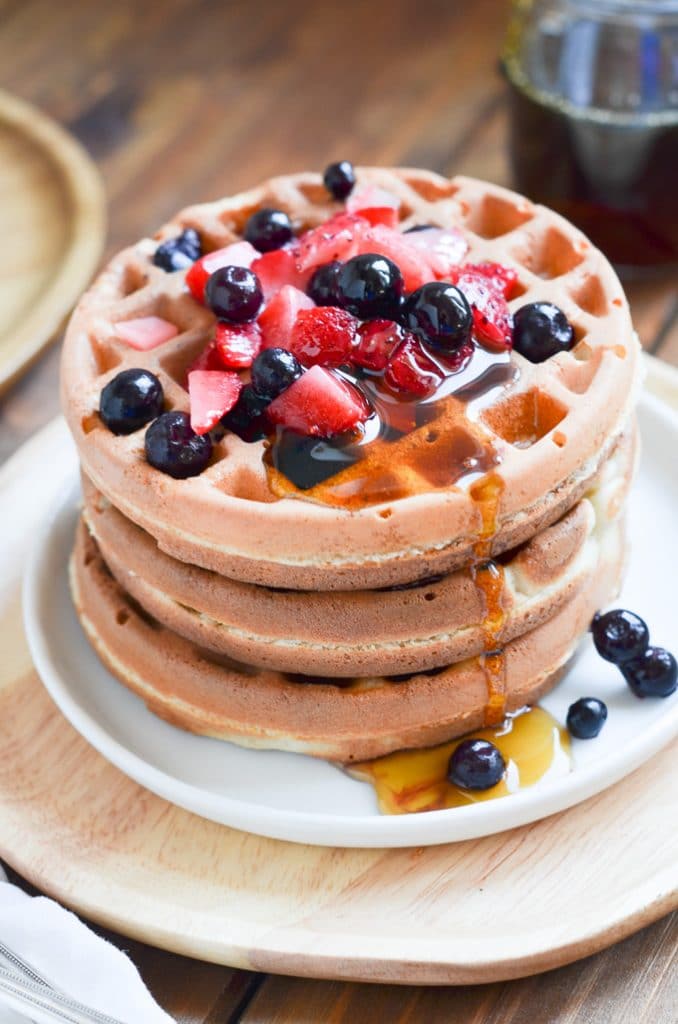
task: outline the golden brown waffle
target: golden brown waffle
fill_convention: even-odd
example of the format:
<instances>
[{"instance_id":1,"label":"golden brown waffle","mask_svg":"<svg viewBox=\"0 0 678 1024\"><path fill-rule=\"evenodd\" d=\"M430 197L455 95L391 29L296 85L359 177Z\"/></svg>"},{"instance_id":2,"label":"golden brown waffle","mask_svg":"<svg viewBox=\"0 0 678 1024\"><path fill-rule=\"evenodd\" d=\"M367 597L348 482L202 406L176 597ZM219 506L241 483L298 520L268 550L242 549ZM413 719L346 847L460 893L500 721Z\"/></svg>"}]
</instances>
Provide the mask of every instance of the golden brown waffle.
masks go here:
<instances>
[{"instance_id":1,"label":"golden brown waffle","mask_svg":"<svg viewBox=\"0 0 678 1024\"><path fill-rule=\"evenodd\" d=\"M270 670L258 670L212 655L154 622L121 588L106 569L95 544L81 520L71 567L71 585L76 608L85 632L104 663L126 686L141 696L153 712L185 729L254 747L283 749L346 762L379 756L396 749L429 746L470 731L486 723L487 680L481 657L470 659L435 673L412 675L398 681L381 678L361 678L341 687L324 679L301 679ZM596 609L616 594L623 561L623 532L619 521L609 528L597 563L583 587L548 621L506 645L504 653L505 709L509 713L536 701L556 683Z\"/></svg>"},{"instance_id":2,"label":"golden brown waffle","mask_svg":"<svg viewBox=\"0 0 678 1024\"><path fill-rule=\"evenodd\" d=\"M422 222L464 228L469 242L468 261L493 260L517 269L521 294L511 302L513 309L536 299L556 302L574 325L576 348L535 366L513 353L520 378L481 408L470 407L432 431L428 426L390 445L387 463L405 497L350 511L344 506L352 489L350 469L311 491L279 499L271 490L263 459L263 443L248 445L229 432L215 447L213 462L201 476L179 482L151 468L143 457L143 430L125 438L112 435L101 423L97 412L101 387L124 367L145 366L161 378L169 409L188 409L188 396L182 385L186 368L212 335L214 317L184 290L183 273L167 274L150 263L156 243L147 239L116 257L82 299L68 329L62 361L62 402L87 476L115 506L155 537L162 549L178 559L254 584L319 590L372 588L405 583L470 563L480 537L495 554L516 546L558 519L579 500L618 441L632 413L640 360L624 293L608 262L579 232L557 215L501 188L465 178L447 180L422 170L358 170L359 183L375 183L400 197L403 227ZM157 235L167 238L185 226L197 227L207 247L220 247L237 238L252 210L265 205L286 209L298 230L320 223L339 208L328 197L319 175L303 174L275 179L240 196L184 210ZM501 457L498 476L472 488L443 485L429 467L442 461L453 434L458 443L460 429L472 444L480 439ZM177 324L180 335L149 353L135 352L114 336L115 322L155 314Z\"/></svg>"}]
</instances>

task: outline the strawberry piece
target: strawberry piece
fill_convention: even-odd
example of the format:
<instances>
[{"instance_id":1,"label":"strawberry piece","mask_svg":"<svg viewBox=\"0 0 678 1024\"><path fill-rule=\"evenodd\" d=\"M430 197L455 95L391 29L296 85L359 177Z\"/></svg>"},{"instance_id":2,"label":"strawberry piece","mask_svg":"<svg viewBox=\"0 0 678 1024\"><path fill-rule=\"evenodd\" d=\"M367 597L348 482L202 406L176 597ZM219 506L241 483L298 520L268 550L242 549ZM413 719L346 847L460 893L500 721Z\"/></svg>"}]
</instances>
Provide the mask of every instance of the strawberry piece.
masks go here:
<instances>
[{"instance_id":1,"label":"strawberry piece","mask_svg":"<svg viewBox=\"0 0 678 1024\"><path fill-rule=\"evenodd\" d=\"M243 385L237 373L223 371L193 370L188 377L188 387L190 399L190 420L192 429L199 435L206 433L215 426L220 420L236 403Z\"/></svg>"},{"instance_id":2,"label":"strawberry piece","mask_svg":"<svg viewBox=\"0 0 678 1024\"><path fill-rule=\"evenodd\" d=\"M376 225L357 240L359 253L378 253L391 259L399 268L403 277L406 292L411 292L427 282L432 280L434 276L431 265L425 253L413 246L409 236L383 225Z\"/></svg>"},{"instance_id":3,"label":"strawberry piece","mask_svg":"<svg viewBox=\"0 0 678 1024\"><path fill-rule=\"evenodd\" d=\"M350 362L353 344L358 327L358 321L348 312L339 308L327 306L300 310L293 327L288 347L304 365L338 366Z\"/></svg>"},{"instance_id":4,"label":"strawberry piece","mask_svg":"<svg viewBox=\"0 0 678 1024\"><path fill-rule=\"evenodd\" d=\"M306 435L324 437L342 433L352 429L369 417L370 411L368 404L359 391L323 367L315 365L307 371L268 406L268 418L274 423Z\"/></svg>"},{"instance_id":5,"label":"strawberry piece","mask_svg":"<svg viewBox=\"0 0 678 1024\"><path fill-rule=\"evenodd\" d=\"M117 337L136 350L141 351L150 351L179 334L179 329L175 324L156 316L149 316L119 322L115 324L114 330Z\"/></svg>"},{"instance_id":6,"label":"strawberry piece","mask_svg":"<svg viewBox=\"0 0 678 1024\"><path fill-rule=\"evenodd\" d=\"M216 341L212 340L200 353L186 371L188 377L194 371L218 370L223 371L223 365L216 346Z\"/></svg>"},{"instance_id":7,"label":"strawberry piece","mask_svg":"<svg viewBox=\"0 0 678 1024\"><path fill-rule=\"evenodd\" d=\"M510 299L513 295L516 286L518 282L518 275L516 270L497 263L486 261L479 264L465 264L460 268L461 272L471 271L481 274L488 279L494 288L502 293L506 299Z\"/></svg>"},{"instance_id":8,"label":"strawberry piece","mask_svg":"<svg viewBox=\"0 0 678 1024\"><path fill-rule=\"evenodd\" d=\"M420 252L430 265L433 278L440 280L452 280L450 275L455 272L468 249L468 243L462 232L457 228L447 229L431 227L415 232L408 233L405 237L409 240L409 244Z\"/></svg>"},{"instance_id":9,"label":"strawberry piece","mask_svg":"<svg viewBox=\"0 0 678 1024\"><path fill-rule=\"evenodd\" d=\"M358 333L352 355L352 362L361 367L375 371L383 371L386 367L393 352L403 339L404 331L398 324L393 321L385 319L376 319L362 324L358 329Z\"/></svg>"},{"instance_id":10,"label":"strawberry piece","mask_svg":"<svg viewBox=\"0 0 678 1024\"><path fill-rule=\"evenodd\" d=\"M197 260L188 270L186 276L186 283L193 297L203 304L205 300L205 286L209 277L218 269L225 266L233 266L250 267L259 254L249 242L241 241L211 252Z\"/></svg>"},{"instance_id":11,"label":"strawberry piece","mask_svg":"<svg viewBox=\"0 0 678 1024\"><path fill-rule=\"evenodd\" d=\"M335 215L321 225L304 233L298 240L299 255L297 266L300 271L312 269L320 265L337 260L344 262L360 252L358 246L360 240L370 228L369 222L361 216L343 213Z\"/></svg>"},{"instance_id":12,"label":"strawberry piece","mask_svg":"<svg viewBox=\"0 0 678 1024\"><path fill-rule=\"evenodd\" d=\"M458 275L455 283L467 299L472 309L476 337L489 348L495 351L503 351L512 347L513 333L512 317L506 300L502 291L497 289L490 278L475 270L468 269Z\"/></svg>"},{"instance_id":13,"label":"strawberry piece","mask_svg":"<svg viewBox=\"0 0 678 1024\"><path fill-rule=\"evenodd\" d=\"M399 199L387 191L377 186L371 185L352 193L346 201L346 211L350 214L358 214L367 220L373 225L381 224L395 229L399 222L398 212L401 204Z\"/></svg>"},{"instance_id":14,"label":"strawberry piece","mask_svg":"<svg viewBox=\"0 0 678 1024\"><path fill-rule=\"evenodd\" d=\"M411 335L407 335L393 355L386 370L384 380L393 390L421 397L432 394L443 379L443 373L436 363L428 356L417 339Z\"/></svg>"},{"instance_id":15,"label":"strawberry piece","mask_svg":"<svg viewBox=\"0 0 678 1024\"><path fill-rule=\"evenodd\" d=\"M289 349L293 326L300 311L314 308L315 304L312 299L299 289L291 285L285 285L270 300L263 311L259 316L257 322L261 330L263 348L279 347L285 349Z\"/></svg>"},{"instance_id":16,"label":"strawberry piece","mask_svg":"<svg viewBox=\"0 0 678 1024\"><path fill-rule=\"evenodd\" d=\"M266 301L277 293L286 285L290 285L300 290L304 290L311 275L311 270L300 270L298 266L300 251L297 245L292 245L257 255L251 266L252 271L258 276Z\"/></svg>"},{"instance_id":17,"label":"strawberry piece","mask_svg":"<svg viewBox=\"0 0 678 1024\"><path fill-rule=\"evenodd\" d=\"M247 323L235 325L220 321L216 324L215 340L216 348L223 367L230 369L242 369L251 366L262 347L261 331L257 323Z\"/></svg>"}]
</instances>

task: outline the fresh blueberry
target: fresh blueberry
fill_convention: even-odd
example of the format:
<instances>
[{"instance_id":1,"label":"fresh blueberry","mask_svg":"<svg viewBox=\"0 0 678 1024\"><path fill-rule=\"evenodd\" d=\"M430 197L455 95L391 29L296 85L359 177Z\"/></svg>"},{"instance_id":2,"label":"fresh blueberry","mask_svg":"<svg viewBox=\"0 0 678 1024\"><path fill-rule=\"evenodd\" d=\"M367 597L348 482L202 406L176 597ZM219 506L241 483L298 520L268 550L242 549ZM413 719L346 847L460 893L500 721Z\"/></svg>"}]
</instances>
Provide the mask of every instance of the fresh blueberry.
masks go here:
<instances>
[{"instance_id":1,"label":"fresh blueberry","mask_svg":"<svg viewBox=\"0 0 678 1024\"><path fill-rule=\"evenodd\" d=\"M155 252L152 260L153 264L168 272L173 272L185 268L202 256L202 245L198 234L193 228L186 228L180 235L169 239L159 245Z\"/></svg>"},{"instance_id":2,"label":"fresh blueberry","mask_svg":"<svg viewBox=\"0 0 678 1024\"><path fill-rule=\"evenodd\" d=\"M246 385L241 391L235 406L222 418L221 423L229 430L245 441L251 443L266 437L270 429L265 413L269 400L258 395L256 393L251 385Z\"/></svg>"},{"instance_id":3,"label":"fresh blueberry","mask_svg":"<svg viewBox=\"0 0 678 1024\"><path fill-rule=\"evenodd\" d=\"M147 461L155 468L177 479L183 479L199 475L208 465L212 452L212 442L208 434L199 436L191 429L189 416L186 412L173 411L161 414L147 429L145 437L145 449Z\"/></svg>"},{"instance_id":4,"label":"fresh blueberry","mask_svg":"<svg viewBox=\"0 0 678 1024\"><path fill-rule=\"evenodd\" d=\"M459 744L450 758L447 777L450 782L465 789L478 790L486 790L496 785L503 777L506 767L502 754L493 743L482 739L468 739Z\"/></svg>"},{"instance_id":5,"label":"fresh blueberry","mask_svg":"<svg viewBox=\"0 0 678 1024\"><path fill-rule=\"evenodd\" d=\"M258 277L249 269L238 266L225 266L214 271L208 279L205 290L206 303L219 319L232 323L245 323L255 319L263 302L263 293Z\"/></svg>"},{"instance_id":6,"label":"fresh blueberry","mask_svg":"<svg viewBox=\"0 0 678 1024\"><path fill-rule=\"evenodd\" d=\"M341 266L337 277L339 299L342 306L354 315L364 319L373 319L377 318L396 319L401 305L404 288L404 282L399 268L387 257L373 253L354 256Z\"/></svg>"},{"instance_id":7,"label":"fresh blueberry","mask_svg":"<svg viewBox=\"0 0 678 1024\"><path fill-rule=\"evenodd\" d=\"M338 278L342 265L338 260L321 265L315 270L309 282L307 290L308 294L318 306L336 306L340 305Z\"/></svg>"},{"instance_id":8,"label":"fresh blueberry","mask_svg":"<svg viewBox=\"0 0 678 1024\"><path fill-rule=\"evenodd\" d=\"M597 614L590 627L596 649L603 658L615 664L621 665L627 661L639 657L645 651L649 642L649 631L645 622L637 615L627 610L616 609L603 614Z\"/></svg>"},{"instance_id":9,"label":"fresh blueberry","mask_svg":"<svg viewBox=\"0 0 678 1024\"><path fill-rule=\"evenodd\" d=\"M607 707L603 702L595 698L586 697L580 699L571 705L568 710L566 722L568 730L573 737L580 739L590 739L598 736L607 718Z\"/></svg>"},{"instance_id":10,"label":"fresh blueberry","mask_svg":"<svg viewBox=\"0 0 678 1024\"><path fill-rule=\"evenodd\" d=\"M113 434L120 435L131 434L161 414L163 408L164 398L163 389L160 380L152 373L140 367L121 371L103 388L100 398L100 416L104 423Z\"/></svg>"},{"instance_id":11,"label":"fresh blueberry","mask_svg":"<svg viewBox=\"0 0 678 1024\"><path fill-rule=\"evenodd\" d=\"M514 315L513 348L532 363L541 363L557 353L570 350L574 344L574 332L572 326L560 308L548 302L534 302L521 307Z\"/></svg>"},{"instance_id":12,"label":"fresh blueberry","mask_svg":"<svg viewBox=\"0 0 678 1024\"><path fill-rule=\"evenodd\" d=\"M252 386L257 395L269 401L273 400L285 390L302 375L303 370L297 359L290 351L276 347L263 350L254 360L251 370L251 380Z\"/></svg>"},{"instance_id":13,"label":"fresh blueberry","mask_svg":"<svg viewBox=\"0 0 678 1024\"><path fill-rule=\"evenodd\" d=\"M400 320L407 328L433 347L448 352L456 351L465 345L470 341L473 321L472 311L464 294L454 285L444 282L430 282L415 290L405 302Z\"/></svg>"},{"instance_id":14,"label":"fresh blueberry","mask_svg":"<svg viewBox=\"0 0 678 1024\"><path fill-rule=\"evenodd\" d=\"M351 162L345 160L328 165L325 171L323 178L325 186L332 196L338 200L343 200L349 195L355 186L356 180L354 168Z\"/></svg>"},{"instance_id":15,"label":"fresh blueberry","mask_svg":"<svg viewBox=\"0 0 678 1024\"><path fill-rule=\"evenodd\" d=\"M262 253L278 249L293 239L293 231L289 217L284 211L271 208L262 208L251 215L247 222L245 229L245 239Z\"/></svg>"},{"instance_id":16,"label":"fresh blueberry","mask_svg":"<svg viewBox=\"0 0 678 1024\"><path fill-rule=\"evenodd\" d=\"M639 697L668 697L675 691L678 685L678 664L675 657L666 649L658 647L648 647L639 657L625 662L621 667L622 672L632 692Z\"/></svg>"}]
</instances>

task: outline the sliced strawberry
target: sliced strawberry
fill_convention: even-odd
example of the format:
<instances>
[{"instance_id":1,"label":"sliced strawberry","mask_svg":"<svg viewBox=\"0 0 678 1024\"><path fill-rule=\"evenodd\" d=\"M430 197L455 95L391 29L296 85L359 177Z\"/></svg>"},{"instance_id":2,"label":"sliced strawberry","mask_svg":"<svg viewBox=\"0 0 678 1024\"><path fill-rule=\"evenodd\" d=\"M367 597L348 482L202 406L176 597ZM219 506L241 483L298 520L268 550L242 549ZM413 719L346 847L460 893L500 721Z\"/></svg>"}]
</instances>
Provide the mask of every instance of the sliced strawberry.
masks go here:
<instances>
[{"instance_id":1,"label":"sliced strawberry","mask_svg":"<svg viewBox=\"0 0 678 1024\"><path fill-rule=\"evenodd\" d=\"M215 340L216 348L222 364L222 368L233 369L240 369L249 367L260 351L262 346L261 332L257 323L247 323L235 325L220 321L216 325Z\"/></svg>"},{"instance_id":2,"label":"sliced strawberry","mask_svg":"<svg viewBox=\"0 0 678 1024\"><path fill-rule=\"evenodd\" d=\"M325 437L350 430L367 419L370 414L369 406L359 391L325 368L316 365L310 368L268 406L268 416L272 422L307 435Z\"/></svg>"},{"instance_id":3,"label":"sliced strawberry","mask_svg":"<svg viewBox=\"0 0 678 1024\"><path fill-rule=\"evenodd\" d=\"M300 251L297 245L292 245L258 255L250 267L259 278L266 300L272 297L286 285L290 285L303 291L311 275L311 270L300 270L298 266L300 255Z\"/></svg>"},{"instance_id":4,"label":"sliced strawberry","mask_svg":"<svg viewBox=\"0 0 678 1024\"><path fill-rule=\"evenodd\" d=\"M425 254L413 246L409 236L383 225L376 225L358 238L358 253L378 253L391 259L399 268L403 277L406 291L411 292L425 283L432 280L434 276L432 268Z\"/></svg>"},{"instance_id":5,"label":"sliced strawberry","mask_svg":"<svg viewBox=\"0 0 678 1024\"><path fill-rule=\"evenodd\" d=\"M362 324L359 328L352 354L352 362L361 367L375 371L381 371L385 369L394 350L403 339L404 335L403 329L394 321L383 319L377 319Z\"/></svg>"},{"instance_id":6,"label":"sliced strawberry","mask_svg":"<svg viewBox=\"0 0 678 1024\"><path fill-rule=\"evenodd\" d=\"M518 276L515 270L497 263L486 261L479 264L465 264L459 268L461 272L472 271L481 274L488 279L492 286L502 293L507 300L512 297L518 281Z\"/></svg>"},{"instance_id":7,"label":"sliced strawberry","mask_svg":"<svg viewBox=\"0 0 678 1024\"><path fill-rule=\"evenodd\" d=\"M384 381L395 391L422 397L433 393L443 379L443 373L437 365L426 353L417 339L411 335L407 335L391 359L385 373Z\"/></svg>"},{"instance_id":8,"label":"sliced strawberry","mask_svg":"<svg viewBox=\"0 0 678 1024\"><path fill-rule=\"evenodd\" d=\"M243 385L237 373L223 371L193 370L188 377L188 386L190 401L190 412L191 426L196 434L205 434L216 425L224 414L228 412L236 403Z\"/></svg>"},{"instance_id":9,"label":"sliced strawberry","mask_svg":"<svg viewBox=\"0 0 678 1024\"><path fill-rule=\"evenodd\" d=\"M261 330L263 348L279 347L289 349L292 332L298 313L302 310L312 309L315 305L312 299L299 289L291 285L284 285L277 294L272 297L259 317L257 321Z\"/></svg>"},{"instance_id":10,"label":"sliced strawberry","mask_svg":"<svg viewBox=\"0 0 678 1024\"><path fill-rule=\"evenodd\" d=\"M474 329L479 340L492 350L502 351L512 348L513 330L511 313L503 293L492 283L491 279L475 270L468 269L458 275L455 282L467 299L473 311Z\"/></svg>"},{"instance_id":11,"label":"sliced strawberry","mask_svg":"<svg viewBox=\"0 0 678 1024\"><path fill-rule=\"evenodd\" d=\"M371 185L352 193L346 201L346 211L350 214L358 214L374 225L381 224L395 229L399 222L398 210L401 204L399 199L387 191L375 185Z\"/></svg>"},{"instance_id":12,"label":"sliced strawberry","mask_svg":"<svg viewBox=\"0 0 678 1024\"><path fill-rule=\"evenodd\" d=\"M186 276L186 283L193 297L200 302L204 302L205 285L208 279L215 270L225 266L235 266L250 267L259 254L249 242L241 241L211 252L196 261L188 270Z\"/></svg>"},{"instance_id":13,"label":"sliced strawberry","mask_svg":"<svg viewBox=\"0 0 678 1024\"><path fill-rule=\"evenodd\" d=\"M300 271L311 269L323 264L338 260L344 262L361 251L358 247L359 241L370 228L369 222L361 216L343 213L338 213L321 225L304 233L298 240L299 254L297 266Z\"/></svg>"},{"instance_id":14,"label":"sliced strawberry","mask_svg":"<svg viewBox=\"0 0 678 1024\"><path fill-rule=\"evenodd\" d=\"M316 307L312 309L301 309L293 326L288 347L304 365L338 366L350 362L353 344L358 327L358 321L348 312L336 307Z\"/></svg>"},{"instance_id":15,"label":"sliced strawberry","mask_svg":"<svg viewBox=\"0 0 678 1024\"><path fill-rule=\"evenodd\" d=\"M208 370L212 371L216 370L223 371L224 368L216 346L216 341L212 340L200 353L186 371L187 377L194 371L204 371Z\"/></svg>"},{"instance_id":16,"label":"sliced strawberry","mask_svg":"<svg viewBox=\"0 0 678 1024\"><path fill-rule=\"evenodd\" d=\"M447 229L432 227L415 232L407 233L404 237L408 239L410 245L420 251L430 265L433 277L439 280L449 280L450 276L459 265L468 250L468 243L462 232L458 228Z\"/></svg>"},{"instance_id":17,"label":"sliced strawberry","mask_svg":"<svg viewBox=\"0 0 678 1024\"><path fill-rule=\"evenodd\" d=\"M179 329L175 324L156 316L148 316L115 323L115 334L129 346L139 351L150 351L179 334Z\"/></svg>"}]
</instances>

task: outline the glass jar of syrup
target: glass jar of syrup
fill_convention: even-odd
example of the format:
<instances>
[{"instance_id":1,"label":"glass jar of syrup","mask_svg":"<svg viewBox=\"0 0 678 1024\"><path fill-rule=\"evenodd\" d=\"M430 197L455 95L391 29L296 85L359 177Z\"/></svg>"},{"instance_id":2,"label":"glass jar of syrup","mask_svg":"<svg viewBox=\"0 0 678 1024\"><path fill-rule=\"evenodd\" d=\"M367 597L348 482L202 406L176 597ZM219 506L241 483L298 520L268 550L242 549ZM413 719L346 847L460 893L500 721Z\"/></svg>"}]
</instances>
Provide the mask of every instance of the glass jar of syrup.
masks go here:
<instances>
[{"instance_id":1,"label":"glass jar of syrup","mask_svg":"<svg viewBox=\"0 0 678 1024\"><path fill-rule=\"evenodd\" d=\"M502 63L510 85L510 157L516 189L555 209L577 224L606 254L623 274L678 269L678 0L515 0Z\"/></svg>"}]
</instances>

